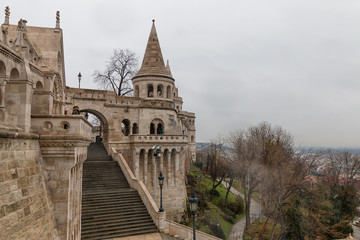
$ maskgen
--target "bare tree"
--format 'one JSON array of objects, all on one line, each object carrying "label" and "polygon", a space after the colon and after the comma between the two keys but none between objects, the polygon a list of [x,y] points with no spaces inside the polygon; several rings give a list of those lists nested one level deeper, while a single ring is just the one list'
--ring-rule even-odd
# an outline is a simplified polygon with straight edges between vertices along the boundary
[{"label": "bare tree", "polygon": [[252,139],[249,132],[243,132],[239,131],[241,132],[236,132],[231,135],[230,140],[233,149],[236,157],[236,162],[238,163],[238,167],[237,167],[239,179],[240,179],[243,191],[245,204],[245,215],[246,219],[245,228],[248,229],[251,223],[250,216],[250,208],[252,195],[259,182],[260,171],[262,167],[260,163],[260,146],[258,142]]},{"label": "bare tree", "polygon": [[[207,159],[209,162],[209,168],[210,174],[213,184],[211,191],[210,189],[210,194],[215,195],[217,194],[216,189],[222,182],[224,179],[226,175],[226,165],[223,158],[222,154],[223,150],[222,151],[223,146],[221,143],[213,141],[209,146],[208,149],[208,155]],[[219,141],[218,139],[215,141]]]},{"label": "bare tree", "polygon": [[128,49],[114,49],[113,53],[106,65],[105,70],[103,71],[98,70],[93,73],[94,81],[102,88],[108,90],[113,90],[117,96],[123,96],[130,95],[132,91],[131,78],[136,74],[137,70],[138,63],[138,59],[135,53]]}]

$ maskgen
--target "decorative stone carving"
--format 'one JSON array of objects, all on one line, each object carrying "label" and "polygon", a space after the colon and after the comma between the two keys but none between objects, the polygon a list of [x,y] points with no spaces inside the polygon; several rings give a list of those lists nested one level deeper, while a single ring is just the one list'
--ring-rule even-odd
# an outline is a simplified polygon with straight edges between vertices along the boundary
[{"label": "decorative stone carving", "polygon": [[51,121],[45,121],[42,125],[41,127],[42,131],[48,133],[53,131],[54,129],[53,130],[53,125]]},{"label": "decorative stone carving", "polygon": [[1,27],[2,27],[2,39],[3,43],[7,44],[8,27],[9,23],[10,10],[8,6],[5,9],[5,20]]},{"label": "decorative stone carving", "polygon": [[60,13],[58,10],[56,13],[56,27],[55,28],[59,29],[60,27]]}]

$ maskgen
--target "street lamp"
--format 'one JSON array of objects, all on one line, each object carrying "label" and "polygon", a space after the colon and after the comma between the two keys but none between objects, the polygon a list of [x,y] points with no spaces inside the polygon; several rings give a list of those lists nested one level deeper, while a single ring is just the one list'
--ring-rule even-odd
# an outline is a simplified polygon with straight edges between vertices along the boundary
[{"label": "street lamp", "polygon": [[192,214],[193,220],[193,240],[196,240],[196,236],[195,223],[195,219],[197,210],[198,202],[198,197],[197,199],[196,194],[194,190],[192,190],[192,194],[191,195],[188,199],[188,200],[190,203],[190,210]]},{"label": "street lamp", "polygon": [[161,157],[161,145],[159,146],[154,145],[152,148],[154,155],[155,159],[154,160],[154,200],[156,204],[156,178],[157,174],[156,170],[157,166],[156,165],[156,159]]},{"label": "street lamp", "polygon": [[163,176],[161,171],[160,170],[160,174],[158,178],[159,179],[160,191],[160,205],[159,212],[164,212],[164,210],[162,206],[162,189],[164,181],[164,176]]},{"label": "street lamp", "polygon": [[79,88],[80,88],[80,84],[82,76],[80,71],[78,75],[79,84]]}]

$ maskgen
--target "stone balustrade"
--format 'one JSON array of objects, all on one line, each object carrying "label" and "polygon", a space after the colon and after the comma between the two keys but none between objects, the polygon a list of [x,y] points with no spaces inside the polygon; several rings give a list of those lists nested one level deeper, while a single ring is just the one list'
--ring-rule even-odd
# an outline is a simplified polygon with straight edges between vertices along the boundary
[{"label": "stone balustrade", "polygon": [[139,135],[135,134],[130,136],[131,138],[131,142],[134,143],[152,143],[156,144],[169,143],[185,143],[185,145],[188,141],[188,139],[186,135]]},{"label": "stone balustrade", "polygon": [[41,134],[44,137],[48,136],[54,138],[52,137],[58,136],[59,138],[64,137],[68,138],[70,140],[72,136],[77,138],[77,139],[81,138],[85,140],[91,140],[92,134],[92,125],[83,117],[79,115],[33,115],[31,120],[32,130],[34,130]]}]

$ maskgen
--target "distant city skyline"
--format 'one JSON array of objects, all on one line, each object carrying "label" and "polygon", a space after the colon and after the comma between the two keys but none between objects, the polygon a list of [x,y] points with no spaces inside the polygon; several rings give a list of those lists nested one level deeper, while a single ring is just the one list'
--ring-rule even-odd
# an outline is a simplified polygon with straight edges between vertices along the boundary
[{"label": "distant city skyline", "polygon": [[280,126],[292,134],[297,146],[360,147],[360,31],[358,25],[360,21],[360,1],[351,0],[346,2],[333,0],[271,1],[239,1],[231,0],[221,4],[215,0],[183,1],[117,1],[113,0],[105,1],[57,1],[33,0],[30,5],[23,1],[15,1],[5,0],[0,3],[0,19],[3,23],[5,6],[10,6],[10,24],[16,24],[20,18],[28,20],[27,26],[55,27],[56,11],[60,10],[60,25],[64,32],[65,66],[67,86],[78,87],[78,72],[82,73],[81,88],[98,88],[93,82],[93,71],[103,69],[114,48],[130,49],[137,53],[141,64],[153,18],[155,22],[164,59],[169,59],[172,72],[179,90],[179,94],[184,100],[184,109],[196,113],[197,142],[206,142],[220,134],[225,135],[236,129],[244,129],[264,121]]}]

